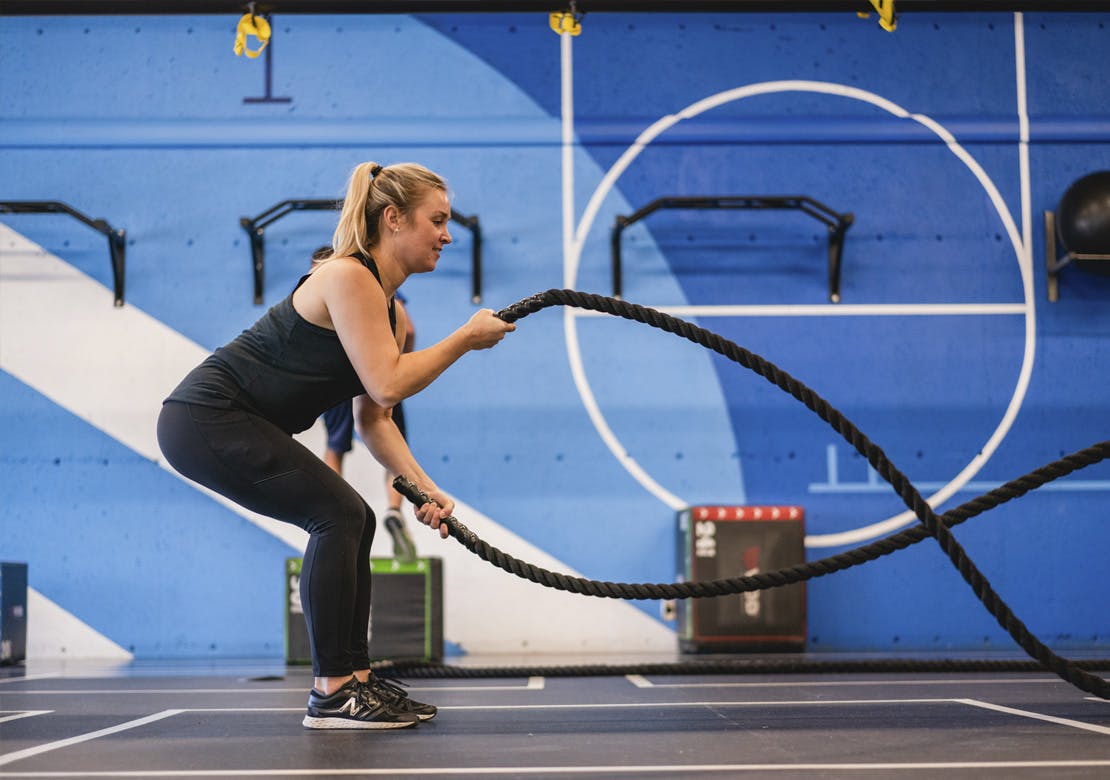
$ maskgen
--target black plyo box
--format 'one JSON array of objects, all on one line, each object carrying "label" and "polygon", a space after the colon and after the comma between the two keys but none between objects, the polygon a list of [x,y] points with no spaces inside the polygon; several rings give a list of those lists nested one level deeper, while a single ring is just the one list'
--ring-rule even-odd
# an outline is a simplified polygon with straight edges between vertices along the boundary
[{"label": "black plyo box", "polygon": [[[696,506],[679,513],[677,549],[678,580],[688,582],[726,579],[763,573],[804,563],[804,509],[798,506]],[[679,647],[683,653],[727,652],[802,651],[806,640],[806,599],[805,582],[786,586],[718,597],[680,600],[676,605]]]},{"label": "black plyo box", "polygon": [[0,562],[0,665],[16,664],[26,660],[27,625],[27,602],[28,568],[26,563],[8,562]]}]

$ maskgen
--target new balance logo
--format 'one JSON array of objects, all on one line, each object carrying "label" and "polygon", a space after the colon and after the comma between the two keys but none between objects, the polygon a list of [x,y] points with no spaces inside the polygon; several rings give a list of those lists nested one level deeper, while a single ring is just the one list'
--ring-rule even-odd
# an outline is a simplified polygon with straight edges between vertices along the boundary
[{"label": "new balance logo", "polygon": [[356,696],[352,696],[337,710],[341,713],[345,712],[352,716],[356,716],[361,707]]}]

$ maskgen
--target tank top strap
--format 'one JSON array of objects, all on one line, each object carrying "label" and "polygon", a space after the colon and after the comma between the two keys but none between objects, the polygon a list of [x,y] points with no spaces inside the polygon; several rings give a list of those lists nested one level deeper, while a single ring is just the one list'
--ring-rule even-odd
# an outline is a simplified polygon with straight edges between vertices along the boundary
[{"label": "tank top strap", "polygon": [[[372,257],[358,253],[353,254],[362,264],[368,268],[381,285],[381,279],[380,272]],[[397,324],[396,320],[395,297],[391,296],[388,302],[388,314],[392,332],[396,333]]]}]

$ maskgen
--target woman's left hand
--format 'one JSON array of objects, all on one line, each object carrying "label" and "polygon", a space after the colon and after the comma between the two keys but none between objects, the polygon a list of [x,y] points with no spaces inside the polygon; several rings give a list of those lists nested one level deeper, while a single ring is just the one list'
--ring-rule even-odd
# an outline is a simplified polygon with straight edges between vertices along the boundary
[{"label": "woman's left hand", "polygon": [[437,489],[424,491],[433,501],[416,508],[415,514],[419,522],[439,531],[441,538],[446,539],[449,534],[448,526],[441,521],[452,515],[454,503],[448,496]]}]

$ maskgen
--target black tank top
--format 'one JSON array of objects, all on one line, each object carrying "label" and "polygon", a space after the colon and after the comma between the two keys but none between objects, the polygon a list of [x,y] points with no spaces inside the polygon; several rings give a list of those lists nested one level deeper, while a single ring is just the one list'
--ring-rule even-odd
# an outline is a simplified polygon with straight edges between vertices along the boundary
[{"label": "black tank top", "polygon": [[[251,327],[225,346],[218,349],[186,377],[165,400],[184,402],[219,408],[239,408],[264,417],[291,434],[306,430],[326,410],[365,391],[335,331],[313,325],[295,312],[291,294],[275,305]],[[355,255],[381,283],[379,271],[370,257]],[[388,311],[392,332],[396,332],[395,301],[389,298]],[[299,280],[293,292],[307,279],[306,275]]]}]

